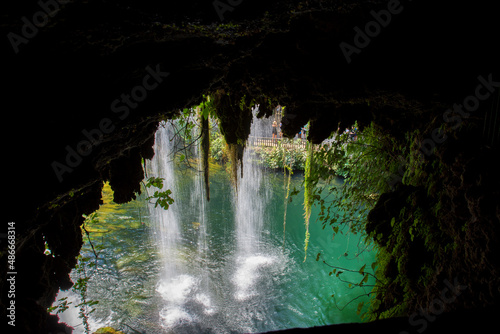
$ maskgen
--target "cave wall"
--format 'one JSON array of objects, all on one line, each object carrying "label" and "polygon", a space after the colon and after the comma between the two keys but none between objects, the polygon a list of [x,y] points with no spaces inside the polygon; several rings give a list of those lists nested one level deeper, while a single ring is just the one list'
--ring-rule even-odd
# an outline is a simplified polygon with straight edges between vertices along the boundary
[{"label": "cave wall", "polygon": [[[241,111],[237,104],[241,96],[261,104],[266,113],[277,103],[287,106],[283,132],[292,137],[304,123],[311,121],[310,139],[317,144],[339,126],[344,127],[357,119],[362,126],[373,121],[396,138],[403,138],[406,132],[415,129],[432,130],[447,108],[473,93],[480,75],[500,80],[497,40],[497,14],[490,3],[456,3],[421,1],[401,1],[390,21],[347,61],[339,45],[342,41],[355,46],[356,27],[363,28],[375,19],[371,11],[387,10],[391,1],[244,1],[220,15],[211,1],[160,2],[156,1],[107,1],[97,0],[60,2],[58,11],[51,11],[47,19],[30,28],[25,21],[43,20],[35,15],[43,9],[38,1],[25,0],[2,4],[1,42],[4,122],[4,163],[8,165],[4,190],[7,201],[7,221],[16,221],[16,261],[18,268],[17,323],[22,324],[24,333],[44,333],[63,329],[43,311],[54,300],[57,289],[70,287],[68,276],[82,243],[80,231],[81,215],[90,213],[98,207],[102,182],[110,180],[118,203],[132,199],[142,177],[141,159],[151,159],[154,132],[159,121],[175,114],[176,110],[199,103],[203,94],[222,91],[234,97],[220,113],[230,118]],[[449,189],[452,212],[457,216],[464,205],[477,216],[477,208],[491,208],[488,200],[477,194],[485,189],[470,188],[466,203],[460,200],[464,190],[458,185]],[[472,150],[447,164],[452,171],[445,184],[453,184],[462,177],[461,168],[476,152]],[[2,243],[1,316],[5,319],[7,296],[5,243]],[[91,152],[77,158],[70,154],[84,140],[91,141]],[[43,238],[54,251],[55,257],[43,256]],[[54,161],[69,168],[58,177],[54,169]],[[229,126],[228,133],[243,141],[244,135]],[[130,100],[130,96],[146,91],[145,99]],[[15,33],[23,42],[14,47],[11,33]],[[478,133],[465,134],[464,142]]]}]

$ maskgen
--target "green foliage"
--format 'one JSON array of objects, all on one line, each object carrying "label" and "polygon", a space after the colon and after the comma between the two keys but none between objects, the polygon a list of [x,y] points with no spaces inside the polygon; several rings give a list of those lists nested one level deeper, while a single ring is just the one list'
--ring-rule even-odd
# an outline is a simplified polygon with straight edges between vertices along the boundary
[{"label": "green foliage", "polygon": [[212,131],[211,133],[211,137],[210,154],[211,158],[219,162],[226,162],[228,161],[228,157],[227,146],[224,138],[220,132],[216,131]]},{"label": "green foliage", "polygon": [[119,331],[111,327],[102,327],[104,328],[100,328],[94,333],[97,334],[125,334],[121,331]]},{"label": "green foliage", "polygon": [[435,286],[443,281],[443,276],[454,270],[461,270],[459,261],[450,262],[449,258],[456,258],[466,229],[456,228],[459,226],[463,227],[457,217],[450,218],[449,212],[442,208],[450,206],[445,187],[450,186],[442,183],[449,174],[438,153],[425,159],[420,150],[422,135],[417,130],[407,134],[401,142],[391,139],[385,141],[391,148],[384,160],[390,172],[399,177],[399,181],[385,189],[387,192],[382,202],[375,207],[374,214],[366,226],[366,230],[377,244],[378,248],[377,258],[378,262],[377,273],[378,280],[373,292],[368,318],[371,320],[404,315],[416,311],[416,305],[428,305],[429,292],[439,288]]},{"label": "green foliage", "polygon": [[[287,208],[289,200],[290,193],[291,177],[293,173],[291,166],[286,166],[283,168],[284,178],[285,197],[284,202],[284,209],[283,230],[283,250],[285,249],[286,231],[286,224]],[[288,172],[288,178],[287,175],[287,170]]]},{"label": "green foliage", "polygon": [[[335,133],[322,145],[313,150],[311,158],[307,160],[305,168],[306,172],[304,183],[305,193],[304,201],[305,217],[309,214],[308,205],[319,205],[320,211],[318,219],[324,229],[328,226],[334,238],[337,233],[358,235],[370,245],[373,235],[366,234],[366,227],[368,214],[375,205],[380,195],[385,192],[390,191],[395,184],[391,182],[395,172],[400,174],[401,154],[404,147],[372,125],[367,127],[357,135],[357,140],[353,140],[348,133]],[[372,271],[368,273],[366,264],[357,270],[334,267],[330,275],[346,283],[351,288],[374,287],[367,284],[369,277],[376,278],[375,290],[369,292],[363,291],[360,296],[356,297],[353,301],[362,296],[372,296],[372,302],[369,306],[384,304],[378,300],[381,295],[376,293],[387,289],[387,281],[379,279],[390,261],[380,260],[371,264]],[[360,276],[359,280],[344,278],[345,272],[357,272]],[[360,313],[365,304],[361,303],[357,306]],[[418,227],[414,225],[410,233],[415,233]],[[354,256],[359,256],[366,248],[360,250]],[[400,248],[394,252],[404,250]],[[410,235],[408,228],[406,232]],[[306,242],[308,238],[306,233]]]},{"label": "green foliage", "polygon": [[67,299],[69,297],[63,297],[58,300],[58,304],[54,306],[50,306],[47,310],[50,314],[51,313],[55,312],[55,314],[59,314],[69,309],[69,305],[73,303],[72,302],[68,302]]},{"label": "green foliage", "polygon": [[239,105],[240,110],[243,111],[244,111],[246,107],[247,109],[246,100],[246,95],[243,95],[241,98]]},{"label": "green foliage", "polygon": [[199,108],[200,112],[200,115],[205,119],[209,119],[210,117],[214,117],[216,116],[214,103],[213,104],[213,99],[209,96],[207,96],[203,95],[203,101],[197,106],[193,108],[195,109]]},{"label": "green foliage", "polygon": [[[73,291],[79,295],[80,299],[80,303],[74,306],[79,309],[79,318],[81,319],[84,330],[86,334],[90,334],[89,315],[95,311],[95,306],[100,302],[96,300],[89,300],[87,296],[88,283],[92,276],[89,273],[89,269],[95,268],[95,263],[92,258],[86,257],[79,255],[77,264],[74,270],[74,272],[77,278],[72,288]],[[57,305],[49,307],[46,311],[59,314],[69,309],[71,302],[68,302],[67,297],[64,297],[59,300]]]},{"label": "green foliage", "polygon": [[309,229],[309,224],[311,212],[311,207],[314,201],[312,190],[318,180],[314,178],[313,168],[314,164],[313,162],[314,152],[314,148],[312,143],[308,142],[307,147],[307,157],[304,176],[304,214],[305,224],[306,232],[305,230],[304,262],[306,261],[307,257],[307,252],[309,241],[310,236]]},{"label": "green foliage", "polygon": [[300,145],[302,143],[301,139],[294,140],[288,139],[283,139],[278,141],[278,145],[270,147],[254,147],[254,157],[255,161],[265,167],[273,169],[278,169],[285,168],[285,166],[289,166],[294,170],[304,170],[307,154],[307,150]]},{"label": "green foliage", "polygon": [[[84,330],[86,334],[90,334],[89,315],[95,311],[95,307],[100,301],[88,299],[87,292],[89,282],[95,273],[95,270],[97,266],[97,257],[98,255],[95,248],[90,239],[90,235],[86,228],[86,224],[93,224],[98,222],[98,216],[96,211],[88,216],[85,216],[85,220],[82,226],[82,232],[86,234],[93,251],[95,257],[87,257],[79,255],[77,259],[77,263],[72,274],[74,282],[72,289],[73,292],[79,295],[80,299],[80,303],[73,306],[79,308],[79,318],[81,319]],[[67,300],[68,297],[59,298],[57,305],[51,306],[46,310],[49,312],[59,314],[69,309],[72,303]]]},{"label": "green foliage", "polygon": [[[359,133],[356,140],[352,140],[346,133],[333,133],[328,144],[325,144],[315,151],[315,163],[314,172],[311,176],[311,181],[314,185],[311,196],[320,206],[319,220],[325,228],[330,225],[334,235],[340,231],[347,229],[344,233],[352,233],[356,234],[364,231],[368,213],[374,206],[380,194],[390,189],[390,180],[394,166],[398,161],[391,151],[393,143],[390,138],[379,132],[375,126],[369,126]],[[344,177],[342,181],[339,177]]]},{"label": "green foliage", "polygon": [[94,312],[95,310],[94,306],[99,302],[95,300],[88,300],[87,293],[88,283],[92,276],[88,273],[89,269],[95,268],[96,264],[91,258],[79,255],[77,264],[74,270],[77,277],[78,277],[72,288],[74,292],[78,293],[80,297],[81,302],[75,306],[79,308],[79,317],[82,321],[84,328],[86,334],[90,333],[89,318],[90,314]]},{"label": "green foliage", "polygon": [[193,108],[184,108],[175,119],[176,135],[180,137],[184,143],[190,143],[195,140],[194,135],[194,130],[197,125],[196,120],[192,117],[193,113]]},{"label": "green foliage", "polygon": [[175,130],[175,136],[177,146],[175,154],[179,156],[179,161],[188,164],[193,153],[193,147],[196,147],[201,140],[203,143],[201,152],[205,152],[206,148],[210,146],[210,138],[203,134],[208,133],[209,125],[209,119],[215,117],[215,108],[211,97],[204,95],[201,104],[181,110],[172,121],[173,126]]},{"label": "green foliage", "polygon": [[147,189],[154,187],[159,189],[154,191],[153,195],[148,195],[146,199],[147,201],[153,200],[157,200],[153,203],[155,204],[155,208],[159,206],[166,210],[168,209],[170,205],[174,203],[174,199],[170,196],[172,193],[170,189],[162,191],[163,187],[163,183],[164,179],[157,177],[149,177],[144,185],[144,187]]}]

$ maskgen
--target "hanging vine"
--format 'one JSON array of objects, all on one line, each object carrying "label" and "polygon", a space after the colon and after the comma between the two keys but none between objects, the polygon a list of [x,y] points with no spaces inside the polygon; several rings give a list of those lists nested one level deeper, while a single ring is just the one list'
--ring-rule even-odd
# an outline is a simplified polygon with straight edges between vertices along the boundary
[{"label": "hanging vine", "polygon": [[305,251],[304,262],[305,262],[307,258],[307,252],[310,235],[309,230],[309,222],[311,214],[311,208],[313,201],[313,190],[314,186],[312,182],[313,156],[313,145],[310,141],[307,144],[307,158],[305,167],[304,182],[304,215],[306,232],[305,233],[305,240],[304,253]]},{"label": "hanging vine", "polygon": [[199,113],[199,117],[201,137],[201,164],[204,176],[204,182],[207,201],[211,200],[210,199],[209,171],[210,142],[210,127],[209,125],[210,115],[213,114],[213,106],[211,102],[210,96],[208,96],[204,102],[200,106]]},{"label": "hanging vine", "polygon": [[[291,160],[289,164],[286,164],[286,151],[284,147],[280,141],[280,148],[282,149],[283,157],[283,162],[284,184],[285,195],[284,202],[284,208],[283,231],[283,251],[285,250],[286,232],[286,225],[287,209],[288,201],[289,203],[290,191],[291,177],[293,173],[292,165],[292,161]],[[287,174],[287,170],[288,172],[288,177]]]}]

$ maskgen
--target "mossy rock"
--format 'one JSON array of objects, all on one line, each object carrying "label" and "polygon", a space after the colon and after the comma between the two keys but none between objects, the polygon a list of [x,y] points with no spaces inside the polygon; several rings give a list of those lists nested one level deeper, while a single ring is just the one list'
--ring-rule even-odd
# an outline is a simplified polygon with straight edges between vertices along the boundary
[{"label": "mossy rock", "polygon": [[111,327],[104,327],[99,329],[93,334],[126,334],[121,331],[118,331]]}]

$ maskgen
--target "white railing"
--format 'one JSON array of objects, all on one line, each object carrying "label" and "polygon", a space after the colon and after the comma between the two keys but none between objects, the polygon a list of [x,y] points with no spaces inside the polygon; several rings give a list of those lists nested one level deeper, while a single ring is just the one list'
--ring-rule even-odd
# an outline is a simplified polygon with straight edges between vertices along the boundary
[{"label": "white railing", "polygon": [[273,147],[282,146],[287,149],[306,148],[307,141],[304,139],[294,139],[296,140],[278,138],[264,137],[259,137],[249,136],[247,143],[250,146],[260,146]]}]

